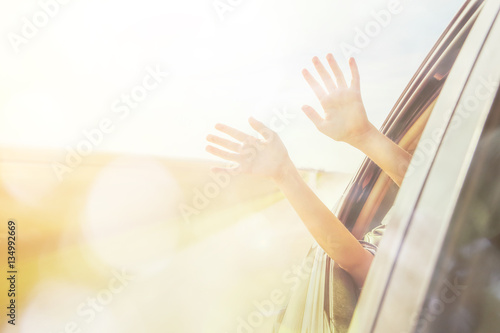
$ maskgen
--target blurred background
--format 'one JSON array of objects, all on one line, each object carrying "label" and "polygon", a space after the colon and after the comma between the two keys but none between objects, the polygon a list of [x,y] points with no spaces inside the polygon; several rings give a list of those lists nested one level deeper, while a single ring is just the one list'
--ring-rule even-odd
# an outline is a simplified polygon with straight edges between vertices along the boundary
[{"label": "blurred background", "polygon": [[[16,299],[17,311],[16,327],[10,326],[2,313],[1,332],[269,332],[280,304],[304,275],[302,261],[314,241],[272,182],[245,176],[216,177],[209,168],[221,163],[205,152],[205,138],[220,121],[251,133],[247,120],[250,114],[276,129],[306,180],[328,206],[334,207],[364,155],[319,133],[299,109],[304,103],[321,108],[300,73],[302,68],[312,69],[311,57],[333,53],[349,78],[347,58],[355,56],[361,72],[362,94],[371,122],[380,127],[401,92],[463,1],[370,1],[198,0],[182,1],[50,0],[14,2],[2,0],[0,6],[0,133],[0,232],[2,268],[5,274],[7,225],[9,218],[17,222],[16,255],[18,274]],[[1,279],[0,304],[7,304],[7,280]]]}]

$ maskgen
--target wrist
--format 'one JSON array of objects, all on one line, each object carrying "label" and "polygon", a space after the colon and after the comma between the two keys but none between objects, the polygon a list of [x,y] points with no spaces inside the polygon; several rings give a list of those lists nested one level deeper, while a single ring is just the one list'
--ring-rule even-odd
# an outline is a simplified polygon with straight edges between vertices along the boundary
[{"label": "wrist", "polygon": [[288,160],[284,161],[276,173],[272,178],[278,185],[278,186],[283,184],[285,183],[294,176],[299,174],[296,168],[290,159],[286,159]]},{"label": "wrist", "polygon": [[377,140],[381,134],[378,130],[373,124],[369,123],[366,130],[360,134],[350,139],[345,141],[345,142],[358,149],[362,151],[364,151],[367,146],[368,145],[374,142],[374,140]]}]

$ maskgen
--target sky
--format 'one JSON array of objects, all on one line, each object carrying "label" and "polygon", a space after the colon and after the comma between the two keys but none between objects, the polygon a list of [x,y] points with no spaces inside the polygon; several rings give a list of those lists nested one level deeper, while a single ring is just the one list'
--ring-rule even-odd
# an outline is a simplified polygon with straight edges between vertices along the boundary
[{"label": "sky", "polygon": [[[360,68],[362,93],[369,119],[379,127],[420,64],[464,1],[456,0],[385,1],[287,0],[202,0],[164,1],[72,0],[62,4],[55,0],[15,2],[0,0],[0,62],[0,146],[67,150],[76,149],[91,138],[90,151],[160,156],[174,158],[215,159],[205,151],[206,134],[215,133],[214,124],[222,122],[252,133],[246,119],[252,115],[267,124],[278,124],[276,130],[284,142],[292,159],[298,167],[353,173],[363,158],[362,154],[345,144],[332,141],[317,131],[299,108],[305,103],[320,109],[318,102],[301,76],[301,68],[313,69],[312,56],[324,57],[331,51],[349,78],[346,45],[356,47],[354,55]],[[359,43],[359,30],[371,33],[364,45]],[[378,24],[374,13],[392,13]],[[127,105],[123,98],[133,93],[139,98]]]}]

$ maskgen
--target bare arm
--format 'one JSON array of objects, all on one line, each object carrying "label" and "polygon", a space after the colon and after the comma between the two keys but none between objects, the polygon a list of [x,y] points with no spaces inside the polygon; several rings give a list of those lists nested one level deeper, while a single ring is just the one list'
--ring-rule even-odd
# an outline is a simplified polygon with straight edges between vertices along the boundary
[{"label": "bare arm", "polygon": [[327,57],[327,61],[335,77],[335,81],[317,57],[313,58],[313,63],[323,83],[324,87],[304,68],[303,73],[304,77],[320,102],[324,112],[324,116],[320,116],[313,108],[307,105],[302,108],[304,112],[321,132],[337,141],[343,141],[362,151],[389,175],[400,186],[405,173],[411,159],[411,155],[377,130],[368,120],[360,92],[360,77],[356,62],[352,57],[349,61],[352,77],[350,86],[348,86],[341,70],[333,56],[330,53]]},{"label": "bare arm", "polygon": [[249,124],[263,136],[265,140],[258,139],[225,125],[217,125],[216,128],[236,139],[239,143],[212,135],[207,136],[208,141],[227,149],[228,151],[211,146],[207,146],[207,151],[215,155],[237,163],[241,172],[270,177],[275,181],[294,208],[309,231],[318,243],[333,260],[349,273],[360,288],[363,284],[374,256],[365,250],[351,233],[345,227],[331,211],[327,208],[302,179],[289,157],[286,149],[277,134],[256,120],[251,119]]},{"label": "bare arm", "polygon": [[385,173],[389,175],[398,186],[400,187],[412,156],[406,151],[379,131],[372,125],[370,129],[361,137],[356,141],[352,141],[351,145],[361,151],[380,167]]},{"label": "bare arm", "polygon": [[321,201],[307,185],[301,177],[293,165],[289,165],[276,181],[278,185],[302,220],[309,231],[316,241],[331,258],[352,276],[358,286],[362,287],[373,259],[373,255],[363,248],[359,242],[339,220]]}]

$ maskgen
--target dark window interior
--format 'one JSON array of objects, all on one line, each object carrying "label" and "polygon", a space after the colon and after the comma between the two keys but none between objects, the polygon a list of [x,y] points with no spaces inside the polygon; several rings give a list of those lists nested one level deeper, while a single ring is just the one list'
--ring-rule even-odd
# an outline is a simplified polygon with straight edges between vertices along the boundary
[{"label": "dark window interior", "polygon": [[477,147],[456,207],[431,283],[424,305],[418,318],[416,332],[456,332],[460,333],[477,332],[498,332],[500,328],[500,178],[498,172],[500,168],[500,98],[498,93]]}]

